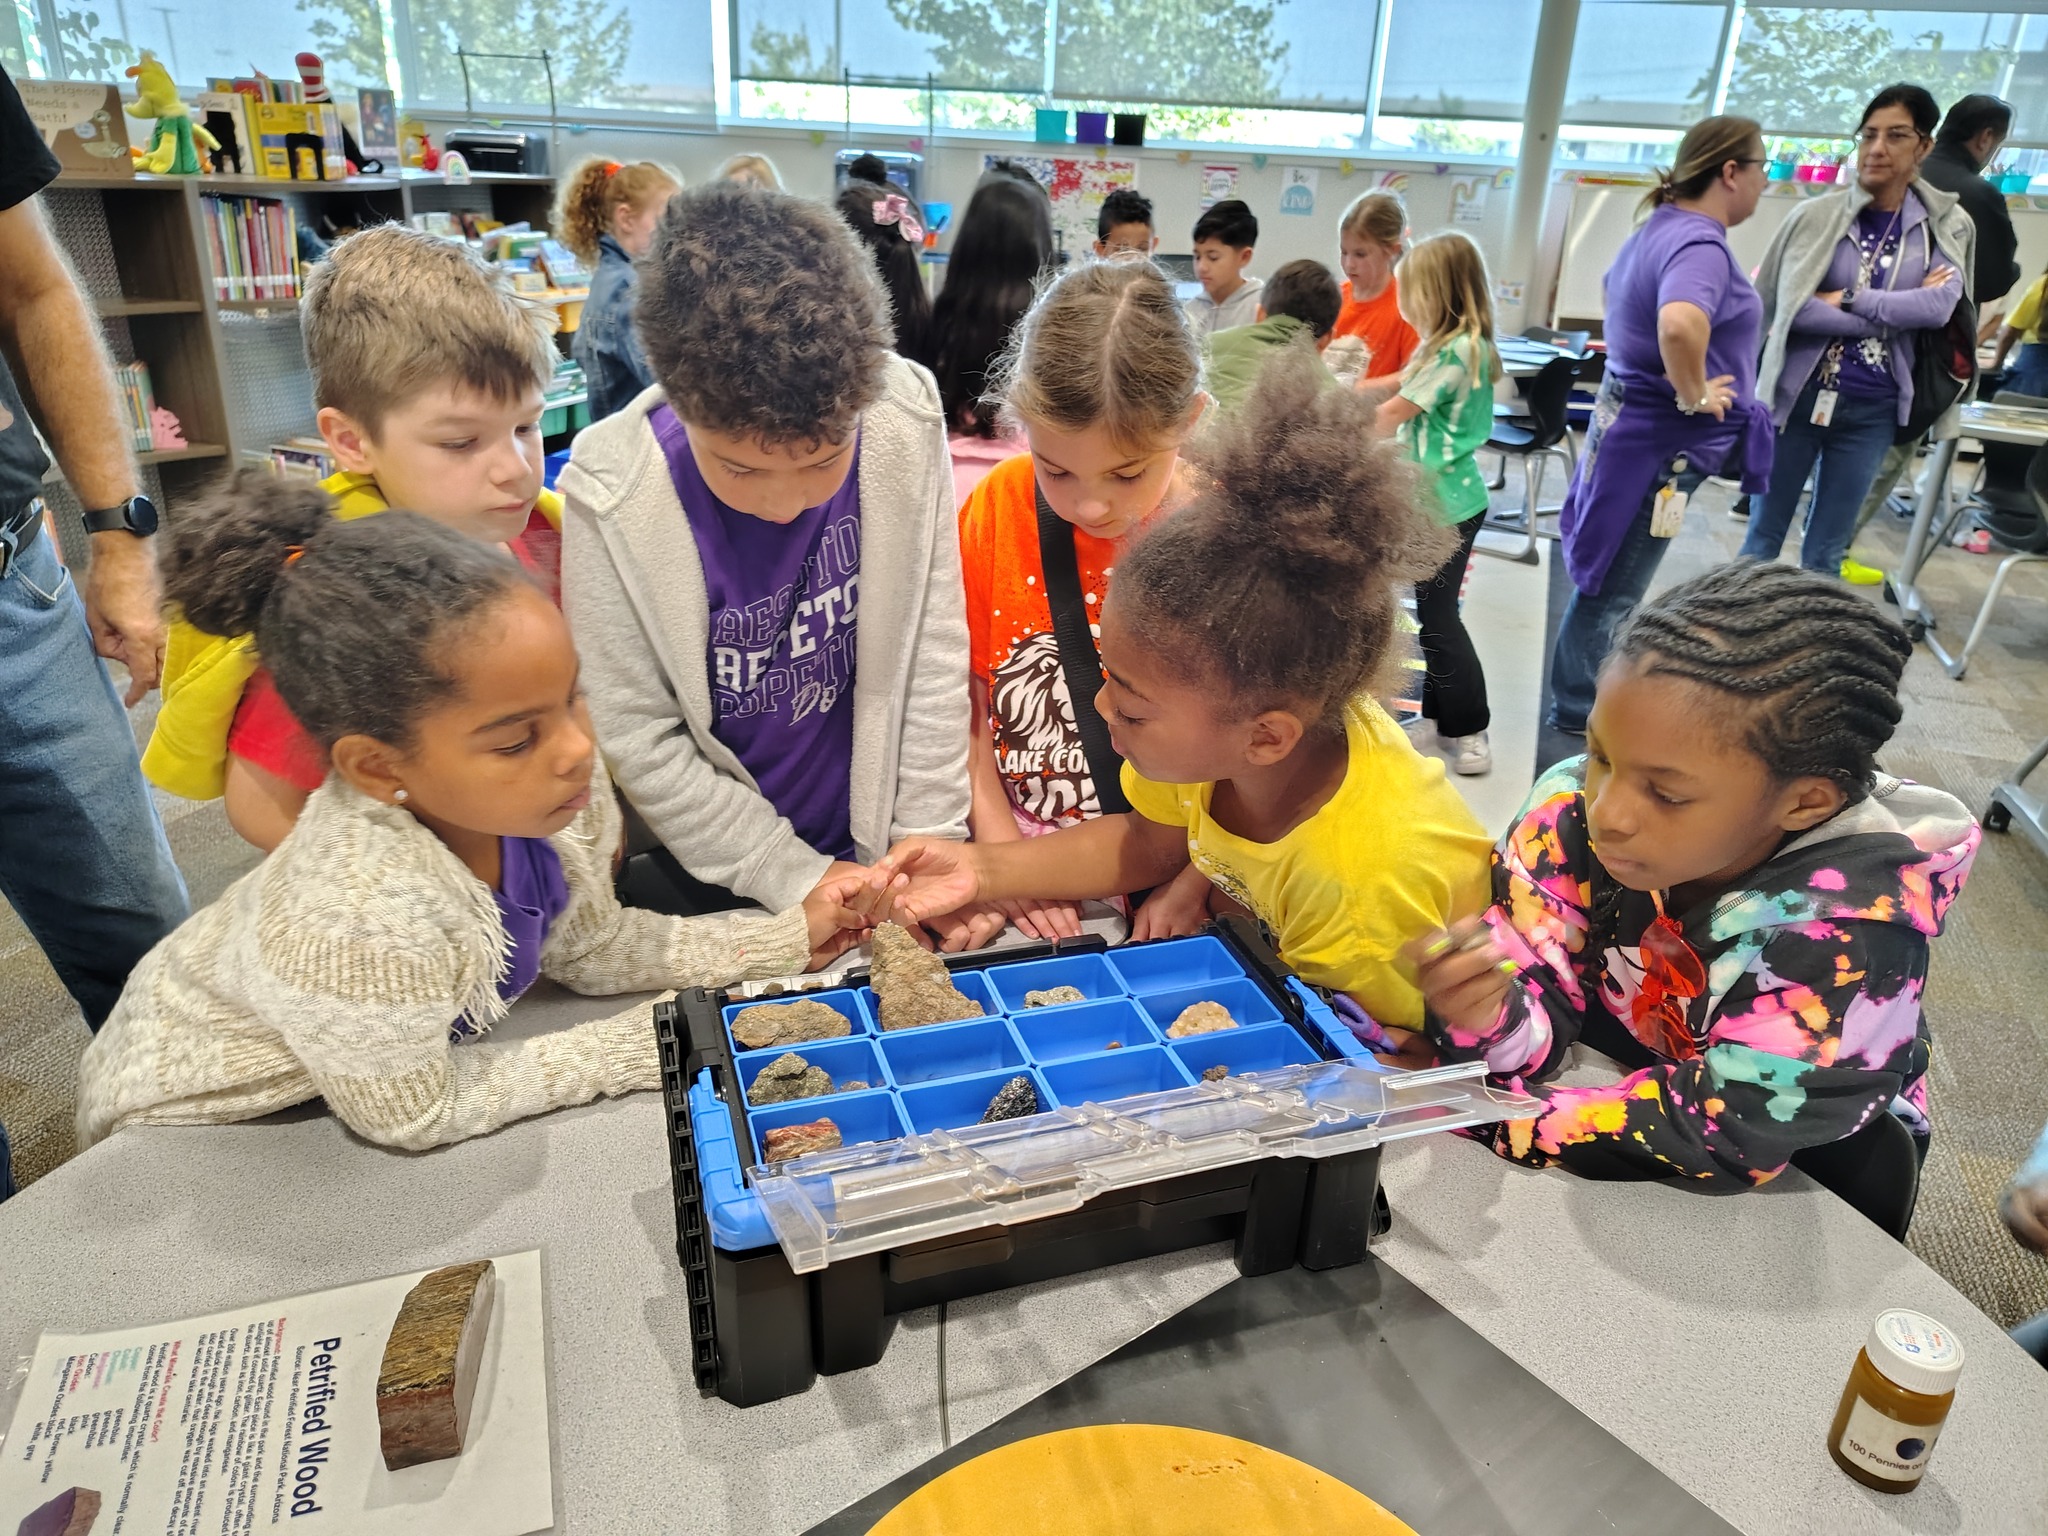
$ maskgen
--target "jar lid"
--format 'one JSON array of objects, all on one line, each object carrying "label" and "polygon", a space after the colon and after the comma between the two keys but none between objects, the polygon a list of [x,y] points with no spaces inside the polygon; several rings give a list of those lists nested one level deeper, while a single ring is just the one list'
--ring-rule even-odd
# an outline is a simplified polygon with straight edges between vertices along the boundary
[{"label": "jar lid", "polygon": [[1872,1367],[1896,1385],[1910,1391],[1939,1396],[1953,1391],[1963,1364],[1963,1351],[1960,1342],[1949,1329],[1921,1313],[1895,1308],[1878,1315],[1864,1347]]}]

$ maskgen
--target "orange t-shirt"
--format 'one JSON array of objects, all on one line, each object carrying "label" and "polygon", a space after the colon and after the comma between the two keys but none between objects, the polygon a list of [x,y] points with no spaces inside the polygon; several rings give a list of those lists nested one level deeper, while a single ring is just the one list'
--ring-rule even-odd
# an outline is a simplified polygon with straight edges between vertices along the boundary
[{"label": "orange t-shirt", "polygon": [[[1086,760],[1055,638],[1038,543],[1034,462],[1027,452],[1001,462],[975,486],[960,510],[959,523],[972,673],[986,688],[990,702],[990,726],[999,767],[1012,805],[1026,820],[1048,827],[1074,824],[1100,814],[1100,803]],[[1074,542],[1084,601],[1092,624],[1098,622],[1110,572],[1122,546],[1075,529]]]},{"label": "orange t-shirt", "polygon": [[1392,279],[1377,298],[1361,302],[1353,299],[1350,281],[1342,283],[1342,305],[1335,329],[1337,336],[1354,335],[1362,339],[1368,351],[1367,376],[1376,378],[1404,370],[1420,338],[1399,311],[1396,284]]}]

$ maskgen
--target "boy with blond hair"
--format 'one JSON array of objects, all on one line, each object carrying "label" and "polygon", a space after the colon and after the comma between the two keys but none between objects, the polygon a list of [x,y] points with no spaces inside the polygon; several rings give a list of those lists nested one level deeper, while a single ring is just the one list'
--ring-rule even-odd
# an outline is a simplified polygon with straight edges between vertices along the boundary
[{"label": "boy with blond hair", "polygon": [[[343,520],[405,507],[486,543],[502,544],[556,587],[561,501],[542,488],[542,394],[555,369],[555,311],[513,293],[508,280],[466,247],[399,224],[386,224],[344,239],[310,273],[303,305],[303,325],[320,432],[339,470],[323,482]],[[147,776],[163,789],[193,799],[224,798],[229,821],[241,836],[266,852],[280,841],[328,770],[325,756],[289,712],[260,664],[250,636],[216,639],[174,622],[164,676],[164,703],[142,763]]]}]

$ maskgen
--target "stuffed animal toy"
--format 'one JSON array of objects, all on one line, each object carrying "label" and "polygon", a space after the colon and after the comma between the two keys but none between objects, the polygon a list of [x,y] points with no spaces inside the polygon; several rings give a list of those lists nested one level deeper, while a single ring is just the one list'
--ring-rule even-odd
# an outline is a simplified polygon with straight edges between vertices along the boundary
[{"label": "stuffed animal toy", "polygon": [[[295,63],[301,79],[305,101],[310,104],[332,104],[332,96],[325,82],[325,65],[320,55],[307,51],[295,54]],[[381,161],[367,158],[347,125],[344,121],[341,128],[344,155],[350,174],[380,174],[384,168]]]},{"label": "stuffed animal toy", "polygon": [[196,145],[217,151],[221,147],[214,135],[192,121],[189,108],[179,98],[169,74],[151,51],[144,50],[138,63],[128,68],[125,75],[137,81],[138,99],[124,108],[129,115],[157,120],[147,150],[133,152],[137,165],[156,174],[194,175],[201,171]]}]

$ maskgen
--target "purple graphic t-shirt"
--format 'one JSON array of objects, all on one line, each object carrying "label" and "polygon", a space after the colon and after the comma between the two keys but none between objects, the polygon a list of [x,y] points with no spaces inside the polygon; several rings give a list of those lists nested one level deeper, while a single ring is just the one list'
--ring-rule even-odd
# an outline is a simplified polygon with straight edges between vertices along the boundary
[{"label": "purple graphic t-shirt", "polygon": [[713,732],[752,775],[763,794],[809,846],[836,859],[851,860],[855,850],[850,828],[850,781],[860,540],[858,443],[846,481],[831,499],[781,526],[723,505],[702,478],[682,424],[665,404],[650,417],[692,532],[704,574],[710,613],[709,667],[717,719]]}]

